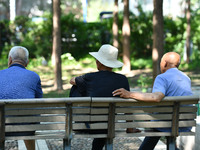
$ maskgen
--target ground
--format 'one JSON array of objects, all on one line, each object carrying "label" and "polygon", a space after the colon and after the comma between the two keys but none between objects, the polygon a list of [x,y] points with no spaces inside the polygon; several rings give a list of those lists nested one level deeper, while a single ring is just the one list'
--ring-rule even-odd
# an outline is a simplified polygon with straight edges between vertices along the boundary
[{"label": "ground", "polygon": [[[39,71],[43,71],[43,74],[41,75],[42,87],[44,92],[44,96],[48,95],[48,97],[54,96],[55,95],[56,97],[55,93],[58,93],[58,95],[63,97],[68,96],[69,88],[70,90],[71,86],[69,83],[69,79],[70,80],[72,76],[78,76],[89,72],[93,72],[97,70],[92,68],[82,69],[81,67],[77,67],[77,66],[73,68],[69,66],[63,69],[63,78],[62,76],[63,82],[63,91],[59,91],[54,92],[53,87],[53,83],[54,83],[53,79],[53,75],[48,76],[50,75],[48,74],[52,74],[52,69],[49,69],[49,67],[40,67],[35,70]],[[152,76],[152,70],[150,69],[138,69],[136,70],[131,70],[129,73],[125,74],[127,77],[129,81],[130,86],[133,90],[135,88],[140,90],[142,88],[146,88],[144,89],[151,88]],[[200,70],[196,70],[194,71],[184,71],[191,79],[192,83],[192,87],[200,87]],[[124,72],[117,71],[116,72],[124,74],[122,73]],[[149,84],[144,84],[147,83]],[[141,77],[142,75],[142,79]]]}]

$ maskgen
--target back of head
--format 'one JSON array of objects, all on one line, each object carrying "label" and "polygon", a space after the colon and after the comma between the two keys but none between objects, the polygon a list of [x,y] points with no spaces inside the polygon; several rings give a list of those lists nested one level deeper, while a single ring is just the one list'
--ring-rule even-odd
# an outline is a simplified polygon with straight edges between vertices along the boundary
[{"label": "back of head", "polygon": [[163,56],[163,59],[172,66],[177,67],[178,68],[180,64],[181,59],[179,54],[175,52],[169,52],[167,53]]},{"label": "back of head", "polygon": [[13,62],[18,61],[19,61],[26,65],[28,62],[29,54],[28,50],[24,47],[20,46],[16,46],[12,47],[9,53],[9,56],[7,57],[11,57],[11,58]]},{"label": "back of head", "polygon": [[176,68],[174,67],[178,68],[180,64],[181,59],[179,54],[175,52],[169,52],[165,54],[164,54],[161,60],[160,65],[161,73],[163,73],[167,70],[171,68]]}]

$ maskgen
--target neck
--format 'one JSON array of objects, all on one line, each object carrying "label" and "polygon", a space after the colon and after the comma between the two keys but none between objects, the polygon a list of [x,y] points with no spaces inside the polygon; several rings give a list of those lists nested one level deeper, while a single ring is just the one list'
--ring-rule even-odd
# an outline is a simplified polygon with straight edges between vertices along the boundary
[{"label": "neck", "polygon": [[99,69],[99,71],[108,71],[112,72],[112,69]]},{"label": "neck", "polygon": [[102,65],[99,69],[99,71],[108,71],[112,72],[112,68],[107,67]]},{"label": "neck", "polygon": [[18,64],[23,66],[26,67],[28,65],[25,65],[24,61],[18,60],[14,60],[16,61],[12,61],[8,66],[11,66],[13,64]]}]

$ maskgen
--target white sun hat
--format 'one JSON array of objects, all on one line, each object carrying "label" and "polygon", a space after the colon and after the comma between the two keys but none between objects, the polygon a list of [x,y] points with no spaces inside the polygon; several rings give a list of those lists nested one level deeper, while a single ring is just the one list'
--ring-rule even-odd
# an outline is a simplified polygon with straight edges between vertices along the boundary
[{"label": "white sun hat", "polygon": [[89,54],[96,58],[99,62],[108,67],[113,68],[118,68],[123,66],[123,63],[117,60],[118,54],[118,49],[112,46],[113,45],[106,44],[104,45],[102,45],[99,50],[98,52],[89,52]]}]

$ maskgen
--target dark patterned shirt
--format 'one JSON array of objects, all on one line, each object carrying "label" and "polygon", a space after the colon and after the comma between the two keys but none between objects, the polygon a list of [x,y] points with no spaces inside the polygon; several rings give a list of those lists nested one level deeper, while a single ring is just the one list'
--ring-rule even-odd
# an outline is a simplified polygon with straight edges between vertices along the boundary
[{"label": "dark patterned shirt", "polygon": [[100,72],[89,73],[82,76],[76,77],[76,79],[75,79],[78,90],[83,96],[100,97],[113,97],[113,96],[112,92],[117,89],[122,88],[123,88],[129,91],[129,84],[127,79],[124,75],[108,71],[98,71]]}]

